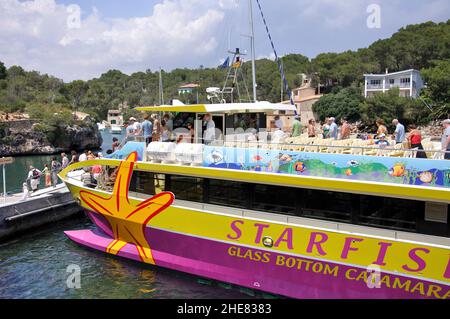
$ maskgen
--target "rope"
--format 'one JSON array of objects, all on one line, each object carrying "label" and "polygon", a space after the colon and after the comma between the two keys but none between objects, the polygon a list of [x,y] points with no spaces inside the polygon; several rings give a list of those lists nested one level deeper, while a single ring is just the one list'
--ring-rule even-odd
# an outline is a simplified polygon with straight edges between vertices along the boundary
[{"label": "rope", "polygon": [[[266,29],[267,34],[271,44],[273,51],[274,52],[280,74],[282,78],[285,89],[289,97],[291,105],[295,105],[290,88],[289,87],[284,71],[283,66],[280,59],[279,58],[268,27],[262,8],[259,0],[256,0],[257,3],[261,14],[262,19]],[[297,111],[295,111],[296,116],[297,115]]]}]

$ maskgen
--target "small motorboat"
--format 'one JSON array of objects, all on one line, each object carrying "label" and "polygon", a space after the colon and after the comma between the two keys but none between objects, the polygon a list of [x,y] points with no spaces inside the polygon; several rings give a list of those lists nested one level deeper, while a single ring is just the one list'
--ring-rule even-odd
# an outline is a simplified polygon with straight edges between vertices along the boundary
[{"label": "small motorboat", "polygon": [[111,134],[121,134],[122,132],[122,126],[116,125],[111,125],[111,129],[110,130]]}]

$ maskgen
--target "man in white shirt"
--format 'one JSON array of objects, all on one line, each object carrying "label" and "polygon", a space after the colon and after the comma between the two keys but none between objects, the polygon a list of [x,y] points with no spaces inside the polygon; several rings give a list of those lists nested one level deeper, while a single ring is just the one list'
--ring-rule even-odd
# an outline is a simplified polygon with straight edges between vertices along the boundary
[{"label": "man in white shirt", "polygon": [[283,122],[278,114],[274,119],[275,119],[275,123],[276,127],[280,129],[281,131],[283,128]]},{"label": "man in white shirt", "polygon": [[87,159],[87,155],[88,151],[86,149],[86,151],[81,153],[79,156],[79,157],[78,161],[81,162],[86,161]]},{"label": "man in white shirt", "polygon": [[396,126],[396,129],[394,133],[396,144],[403,143],[403,142],[405,139],[405,129],[404,125],[401,124],[398,119],[394,119],[392,122],[392,124]]},{"label": "man in white shirt", "polygon": [[209,113],[205,115],[204,119],[206,123],[206,128],[204,136],[205,144],[207,145],[211,143],[211,142],[215,140],[215,124],[210,113],[209,115]]},{"label": "man in white shirt", "polygon": [[274,143],[279,143],[284,142],[284,141],[287,136],[276,124],[276,120],[273,120],[270,122],[270,126],[272,130],[271,137],[271,142]]},{"label": "man in white shirt", "polygon": [[133,129],[135,137],[136,136],[140,136],[144,135],[142,133],[142,127],[141,123],[140,123],[136,120],[133,125]]},{"label": "man in white shirt", "polygon": [[338,137],[338,127],[336,123],[335,124],[335,119],[336,118],[333,117],[329,118],[329,123],[328,121],[329,127],[329,136],[332,138],[336,140]]}]

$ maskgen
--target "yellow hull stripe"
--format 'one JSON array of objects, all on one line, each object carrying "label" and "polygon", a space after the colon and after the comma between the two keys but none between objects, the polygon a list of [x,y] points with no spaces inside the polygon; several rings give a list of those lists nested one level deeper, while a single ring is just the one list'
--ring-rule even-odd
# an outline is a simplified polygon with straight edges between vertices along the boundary
[{"label": "yellow hull stripe", "polygon": [[[273,239],[274,245],[273,250],[279,252],[307,256],[328,261],[367,267],[379,259],[383,247],[386,247],[386,253],[382,259],[385,265],[381,266],[381,270],[428,279],[449,284],[450,279],[444,275],[450,276],[449,262],[450,248],[444,247],[356,235],[333,231],[278,223],[237,216],[226,215],[226,211],[221,214],[203,212],[196,210],[170,206],[161,214],[155,217],[148,226],[154,227],[188,235],[201,237],[259,248],[264,248],[261,238],[268,236]],[[87,189],[71,184],[67,183],[74,197],[79,197],[80,190]],[[320,245],[322,251],[316,246],[309,247],[313,237],[316,242],[322,240],[327,237],[326,241]],[[130,199],[130,204],[135,206],[140,200]],[[426,266],[419,271],[412,271],[419,268],[421,262]],[[94,190],[89,189],[91,193],[103,194]],[[82,204],[85,208],[90,209],[83,202]],[[350,248],[345,254],[346,248]]]}]

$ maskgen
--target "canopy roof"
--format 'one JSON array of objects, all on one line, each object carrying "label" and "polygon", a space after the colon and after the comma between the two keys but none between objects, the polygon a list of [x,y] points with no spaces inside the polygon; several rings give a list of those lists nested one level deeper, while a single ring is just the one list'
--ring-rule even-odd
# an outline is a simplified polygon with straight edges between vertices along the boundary
[{"label": "canopy roof", "polygon": [[136,110],[150,112],[176,112],[199,113],[270,113],[276,111],[296,111],[296,107],[293,105],[277,103],[261,102],[257,102],[255,103],[238,103],[216,104],[207,104],[185,105],[165,105],[159,106],[137,107]]}]

